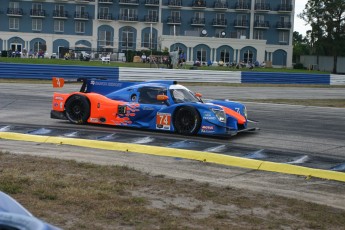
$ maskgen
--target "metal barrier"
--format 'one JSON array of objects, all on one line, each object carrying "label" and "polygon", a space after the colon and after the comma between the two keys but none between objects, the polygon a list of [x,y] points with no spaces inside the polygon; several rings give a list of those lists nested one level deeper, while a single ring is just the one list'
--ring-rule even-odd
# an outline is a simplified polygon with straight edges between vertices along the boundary
[{"label": "metal barrier", "polygon": [[247,83],[270,84],[312,84],[335,85],[345,85],[345,75],[314,74],[293,73],[271,72],[254,72],[226,71],[199,70],[179,69],[136,68],[120,67],[105,67],[49,65],[27,64],[20,64],[0,63],[0,78],[35,79],[49,79],[54,76],[69,79],[74,79],[82,77],[96,77],[111,78],[115,80],[132,81],[165,80],[173,80],[185,82],[204,82],[227,83]]},{"label": "metal barrier", "polygon": [[242,77],[241,82],[244,83],[250,83],[277,84],[317,84],[330,85],[330,75],[328,74],[311,74],[295,73],[269,72],[271,73],[263,72],[242,72]]},{"label": "metal barrier", "polygon": [[115,80],[119,79],[119,68],[100,67],[78,66],[71,66],[51,65],[29,64],[20,64],[0,63],[0,78],[35,79],[49,79],[53,77],[53,76],[66,78],[67,79],[75,79],[83,77],[98,77],[111,78]]}]

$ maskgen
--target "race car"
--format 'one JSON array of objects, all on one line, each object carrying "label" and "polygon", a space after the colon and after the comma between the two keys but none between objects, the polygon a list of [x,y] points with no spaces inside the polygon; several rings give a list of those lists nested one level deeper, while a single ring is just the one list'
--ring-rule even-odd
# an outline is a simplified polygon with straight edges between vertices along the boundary
[{"label": "race car", "polygon": [[[68,120],[72,123],[77,124],[84,124],[88,123],[130,127],[153,130],[158,130],[188,135],[230,136],[245,131],[253,131],[257,128],[247,128],[248,123],[246,107],[241,103],[225,100],[213,100],[203,101],[201,93],[194,93],[190,90],[174,81],[159,81],[133,82],[117,81],[106,79],[89,78],[87,79],[80,79],[83,83],[79,92],[65,93],[61,93],[55,92],[53,96],[51,118]],[[54,87],[63,87],[64,83],[64,79],[60,78],[53,78],[53,83]]]}]

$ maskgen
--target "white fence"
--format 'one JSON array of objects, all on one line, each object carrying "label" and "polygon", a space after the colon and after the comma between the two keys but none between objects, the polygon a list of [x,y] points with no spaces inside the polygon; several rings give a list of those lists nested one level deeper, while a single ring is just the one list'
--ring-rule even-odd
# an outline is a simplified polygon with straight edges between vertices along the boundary
[{"label": "white fence", "polygon": [[197,70],[175,69],[165,69],[143,68],[127,68],[119,67],[119,79],[122,80],[138,81],[157,80],[172,80],[184,82],[208,82],[237,83],[241,83],[241,71],[215,71]]}]

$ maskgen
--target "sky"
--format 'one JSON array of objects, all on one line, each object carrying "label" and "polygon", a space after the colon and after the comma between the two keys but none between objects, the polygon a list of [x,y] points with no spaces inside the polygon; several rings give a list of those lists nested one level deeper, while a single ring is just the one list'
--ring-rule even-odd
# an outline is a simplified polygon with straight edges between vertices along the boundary
[{"label": "sky", "polygon": [[294,27],[294,31],[296,31],[303,35],[304,36],[306,35],[306,31],[309,30],[310,30],[310,26],[306,25],[305,26],[306,22],[301,19],[300,19],[296,16],[303,11],[307,2],[307,0],[295,0],[295,10]]}]

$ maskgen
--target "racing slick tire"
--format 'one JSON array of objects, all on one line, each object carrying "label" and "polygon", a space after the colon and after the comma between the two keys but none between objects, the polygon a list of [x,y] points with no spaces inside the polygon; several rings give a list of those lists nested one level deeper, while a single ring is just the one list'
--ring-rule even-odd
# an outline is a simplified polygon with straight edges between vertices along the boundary
[{"label": "racing slick tire", "polygon": [[66,116],[71,123],[78,124],[85,124],[87,121],[90,115],[90,104],[87,98],[83,95],[75,94],[70,97],[67,101],[65,105],[65,108]]},{"label": "racing slick tire", "polygon": [[195,134],[199,131],[201,124],[201,118],[199,112],[194,107],[188,106],[183,106],[179,108],[178,108],[174,114],[173,118],[173,122],[176,132],[182,134],[187,135],[191,135]]}]

